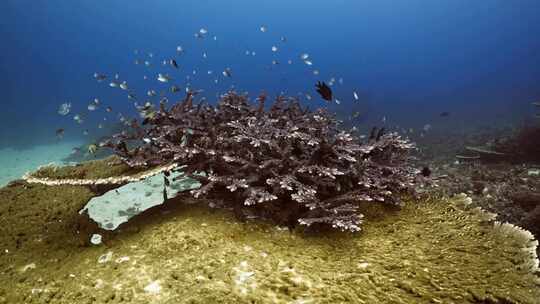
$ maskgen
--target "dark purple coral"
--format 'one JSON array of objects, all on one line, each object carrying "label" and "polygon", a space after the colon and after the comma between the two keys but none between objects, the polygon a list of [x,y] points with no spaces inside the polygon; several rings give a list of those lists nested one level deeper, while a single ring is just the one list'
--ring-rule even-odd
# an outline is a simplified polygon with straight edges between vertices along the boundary
[{"label": "dark purple coral", "polygon": [[[323,110],[311,111],[302,107],[296,99],[279,96],[266,111],[264,96],[259,96],[258,105],[250,105],[247,97],[231,92],[222,96],[216,107],[204,104],[193,105],[193,94],[189,93],[183,102],[177,103],[168,110],[162,105],[146,122],[144,128],[133,122],[134,132],[117,135],[103,145],[111,147],[129,165],[134,167],[162,165],[174,162],[184,165],[185,175],[201,182],[201,188],[191,191],[194,197],[204,197],[225,200],[237,210],[249,210],[291,225],[299,224],[308,226],[321,224],[348,231],[358,231],[363,218],[358,209],[360,202],[382,202],[399,205],[402,194],[411,190],[417,171],[407,164],[408,151],[413,148],[413,144],[393,133],[381,134],[364,141],[338,128],[338,121]],[[139,141],[139,146],[129,150],[127,143],[132,140]]]}]

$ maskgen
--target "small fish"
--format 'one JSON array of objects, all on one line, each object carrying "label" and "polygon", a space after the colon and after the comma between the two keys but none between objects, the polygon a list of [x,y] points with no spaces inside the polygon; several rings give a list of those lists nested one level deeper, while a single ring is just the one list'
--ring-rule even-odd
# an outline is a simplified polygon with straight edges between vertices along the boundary
[{"label": "small fish", "polygon": [[213,40],[216,41],[217,41],[217,36],[213,36]]},{"label": "small fish", "polygon": [[55,134],[58,139],[62,139],[64,135],[65,130],[62,128],[60,128],[56,130],[55,133]]},{"label": "small fish", "polygon": [[433,127],[429,124],[425,124],[423,127],[423,129],[426,133],[427,132]]},{"label": "small fish", "polygon": [[126,81],[124,81],[118,86],[123,90],[128,90],[128,86]]},{"label": "small fish", "polygon": [[205,59],[207,59],[207,53],[205,52],[203,52],[202,57]]},{"label": "small fish", "polygon": [[132,100],[136,100],[136,96],[134,94],[130,93],[128,93],[128,99]]},{"label": "small fish", "polygon": [[271,48],[272,52],[277,52],[278,50],[279,49],[275,46],[272,46]]},{"label": "small fish", "polygon": [[163,82],[169,82],[171,78],[167,75],[162,75],[164,74],[159,73],[157,79],[158,81]]},{"label": "small fish", "polygon": [[151,64],[149,61],[144,61],[145,66],[149,67]]},{"label": "small fish", "polygon": [[385,123],[387,119],[386,116],[383,116],[381,120],[382,123]]},{"label": "small fish", "polygon": [[184,52],[184,50],[182,46],[177,46],[176,51],[178,54],[183,54]]},{"label": "small fish", "polygon": [[83,131],[83,135],[85,135],[85,136],[89,134],[89,132],[87,129]]},{"label": "small fish", "polygon": [[209,75],[213,74],[213,71],[212,70],[208,70],[207,73]]},{"label": "small fish", "polygon": [[282,42],[286,42],[287,41],[286,37],[282,36],[280,38],[281,43]]},{"label": "small fish", "polygon": [[290,59],[286,62],[290,65],[293,63],[291,59]]},{"label": "small fish", "polygon": [[108,106],[106,109],[106,112],[110,112],[108,113],[112,112],[112,107]]},{"label": "small fish", "polygon": [[177,69],[179,68],[179,67],[175,59],[170,59],[169,63],[174,67]]},{"label": "small fish", "polygon": [[358,111],[357,111],[353,113],[352,118],[354,119],[359,117],[360,116],[360,112]]},{"label": "small fish", "polygon": [[226,77],[232,77],[232,73],[230,68],[225,68],[225,70],[221,73]]},{"label": "small fish", "polygon": [[151,58],[155,57],[153,56],[155,55],[151,52],[147,54],[149,55],[148,56]]},{"label": "small fish", "polygon": [[276,60],[272,60],[272,65],[277,65],[280,63]]},{"label": "small fish", "polygon": [[100,100],[98,98],[94,98],[93,103],[97,105],[101,104],[100,103]]},{"label": "small fish", "polygon": [[450,116],[450,112],[442,112],[438,115],[441,117],[446,117]]},{"label": "small fish", "polygon": [[119,75],[117,72],[114,77],[117,81],[119,79]]},{"label": "small fish", "polygon": [[135,65],[139,65],[141,63],[139,59],[135,59],[134,62]]},{"label": "small fish", "polygon": [[208,33],[208,30],[205,28],[201,28],[199,31],[200,34],[204,35]]},{"label": "small fish", "polygon": [[314,86],[318,89],[316,91],[320,94],[323,99],[327,101],[331,101],[332,99],[332,92],[330,88],[326,85],[326,83],[318,81],[318,83]]},{"label": "small fish", "polygon": [[72,155],[74,155],[80,153],[81,149],[78,147],[74,147],[73,149],[72,147],[71,154]]},{"label": "small fish", "polygon": [[422,176],[427,177],[429,177],[431,174],[432,173],[429,167],[426,166],[422,168],[421,172],[420,172]]},{"label": "small fish", "polygon": [[175,93],[180,91],[180,88],[178,86],[174,85],[170,87],[170,89],[172,93]]},{"label": "small fish", "polygon": [[196,32],[194,35],[194,37],[200,39],[204,38],[204,35],[199,32]]},{"label": "small fish", "polygon": [[96,73],[93,74],[93,77],[99,82],[101,82],[107,78],[107,76],[103,74],[100,74],[96,72]]},{"label": "small fish", "polygon": [[98,128],[101,129],[103,128],[103,126],[100,122],[100,124],[98,124]]},{"label": "small fish", "polygon": [[116,81],[111,81],[109,84],[109,86],[114,88],[115,87],[119,87],[120,85],[120,83]]},{"label": "small fish", "polygon": [[88,111],[95,111],[97,109],[97,105],[93,103],[90,103],[87,107]]},{"label": "small fish", "polygon": [[267,31],[267,27],[263,25],[264,26],[260,26],[260,28],[259,28],[262,33],[263,31],[263,33]]},{"label": "small fish", "polygon": [[313,74],[315,75],[319,75],[320,74],[319,70],[313,70]]},{"label": "small fish", "polygon": [[73,118],[77,123],[82,124],[84,121],[82,117],[78,114],[76,114]]},{"label": "small fish", "polygon": [[313,62],[310,60],[304,60],[304,63],[309,66],[313,65]]},{"label": "small fish", "polygon": [[356,91],[353,91],[353,96],[355,100],[359,100],[359,97]]},{"label": "small fish", "polygon": [[157,92],[154,90],[148,90],[147,93],[147,95],[151,97],[156,96],[157,96]]},{"label": "small fish", "polygon": [[57,113],[63,116],[64,116],[70,113],[71,107],[71,103],[64,103],[60,105],[58,110]]},{"label": "small fish", "polygon": [[256,52],[254,51],[252,51],[251,54],[252,56],[256,56]]},{"label": "small fish", "polygon": [[88,153],[92,155],[95,155],[97,153],[98,147],[96,144],[90,144],[87,149]]},{"label": "small fish", "polygon": [[311,100],[312,98],[312,96],[310,94],[306,93],[305,96],[307,100]]},{"label": "small fish", "polygon": [[309,54],[305,53],[304,53],[300,55],[301,60],[307,60],[309,58]]},{"label": "small fish", "polygon": [[336,98],[335,100],[336,104],[340,105],[341,103],[341,101]]},{"label": "small fish", "polygon": [[149,79],[148,78],[148,76],[144,75],[143,78],[145,80]]}]

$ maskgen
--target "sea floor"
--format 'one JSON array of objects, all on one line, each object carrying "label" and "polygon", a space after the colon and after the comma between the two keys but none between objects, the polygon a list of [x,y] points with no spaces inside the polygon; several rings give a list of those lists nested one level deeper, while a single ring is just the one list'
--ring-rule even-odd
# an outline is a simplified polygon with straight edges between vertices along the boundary
[{"label": "sea floor", "polygon": [[62,158],[63,159],[69,156],[73,148],[82,144],[81,142],[69,141],[61,141],[57,143],[45,145],[38,145],[31,148],[20,149],[4,148],[0,148],[0,188],[6,185],[11,181],[21,178],[21,176],[27,172],[35,170],[40,166],[51,163],[63,164]]},{"label": "sea floor", "polygon": [[[334,303],[537,303],[540,296],[540,278],[530,270],[531,247],[527,237],[510,226],[497,226],[481,211],[468,207],[464,199],[433,198],[416,201],[412,200],[399,210],[374,204],[366,205],[363,231],[355,235],[336,232],[307,234],[260,220],[241,222],[231,211],[212,208],[210,202],[181,196],[139,214],[113,232],[101,230],[78,213],[88,201],[106,191],[95,187],[66,185],[50,186],[17,181],[0,190],[0,303]],[[126,174],[126,169],[119,165],[112,167],[108,161],[98,161],[61,169],[42,169],[41,174],[53,174],[57,178],[103,178],[109,172],[115,176]],[[104,240],[98,245],[88,244],[88,237],[94,233],[100,233]]]}]

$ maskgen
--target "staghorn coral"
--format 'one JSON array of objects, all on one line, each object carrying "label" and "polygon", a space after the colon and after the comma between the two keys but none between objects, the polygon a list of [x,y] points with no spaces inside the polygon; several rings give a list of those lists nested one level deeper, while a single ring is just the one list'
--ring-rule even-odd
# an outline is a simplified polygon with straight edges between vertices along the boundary
[{"label": "staghorn coral", "polygon": [[[417,171],[407,165],[407,153],[415,146],[394,133],[384,134],[384,130],[374,130],[369,139],[363,142],[352,134],[339,130],[338,121],[322,109],[314,111],[302,107],[296,99],[279,96],[266,111],[265,106],[266,95],[259,96],[257,105],[250,105],[247,97],[233,92],[223,95],[216,106],[201,103],[194,105],[193,100],[195,93],[189,92],[184,100],[167,110],[162,102],[159,110],[143,121],[143,127],[133,120],[130,132],[122,132],[101,144],[111,148],[127,164],[133,167],[150,166],[161,166],[172,163],[183,165],[185,175],[199,181],[203,187],[190,191],[195,198],[202,197],[224,199],[242,213],[249,211],[265,217],[273,218],[290,226],[298,224],[307,226],[322,225],[354,232],[360,230],[362,215],[358,212],[359,202],[382,202],[394,205],[400,205],[400,195],[411,190]],[[136,145],[134,149],[128,149],[134,141]]]}]

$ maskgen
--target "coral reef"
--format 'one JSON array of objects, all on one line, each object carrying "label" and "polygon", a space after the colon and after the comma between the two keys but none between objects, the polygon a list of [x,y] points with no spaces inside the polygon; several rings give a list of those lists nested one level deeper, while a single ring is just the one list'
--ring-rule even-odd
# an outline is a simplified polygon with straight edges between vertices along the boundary
[{"label": "coral reef", "polygon": [[323,110],[312,111],[302,107],[296,99],[280,96],[265,110],[266,95],[259,96],[257,105],[251,105],[246,96],[230,92],[221,97],[216,107],[202,103],[195,105],[193,101],[195,93],[189,92],[184,100],[167,109],[162,102],[158,112],[147,113],[142,127],[135,119],[131,124],[132,130],[118,134],[100,145],[112,148],[130,167],[161,166],[176,163],[187,166],[183,169],[186,176],[198,180],[203,187],[192,191],[195,198],[202,197],[226,199],[242,215],[248,210],[264,217],[273,218],[288,225],[327,226],[349,231],[359,231],[363,216],[358,212],[358,203],[371,201],[397,205],[401,203],[400,196],[411,191],[417,171],[407,164],[408,151],[415,146],[394,133],[385,134],[383,129],[374,129],[369,139],[363,142],[358,137],[339,129],[339,122]]}]

